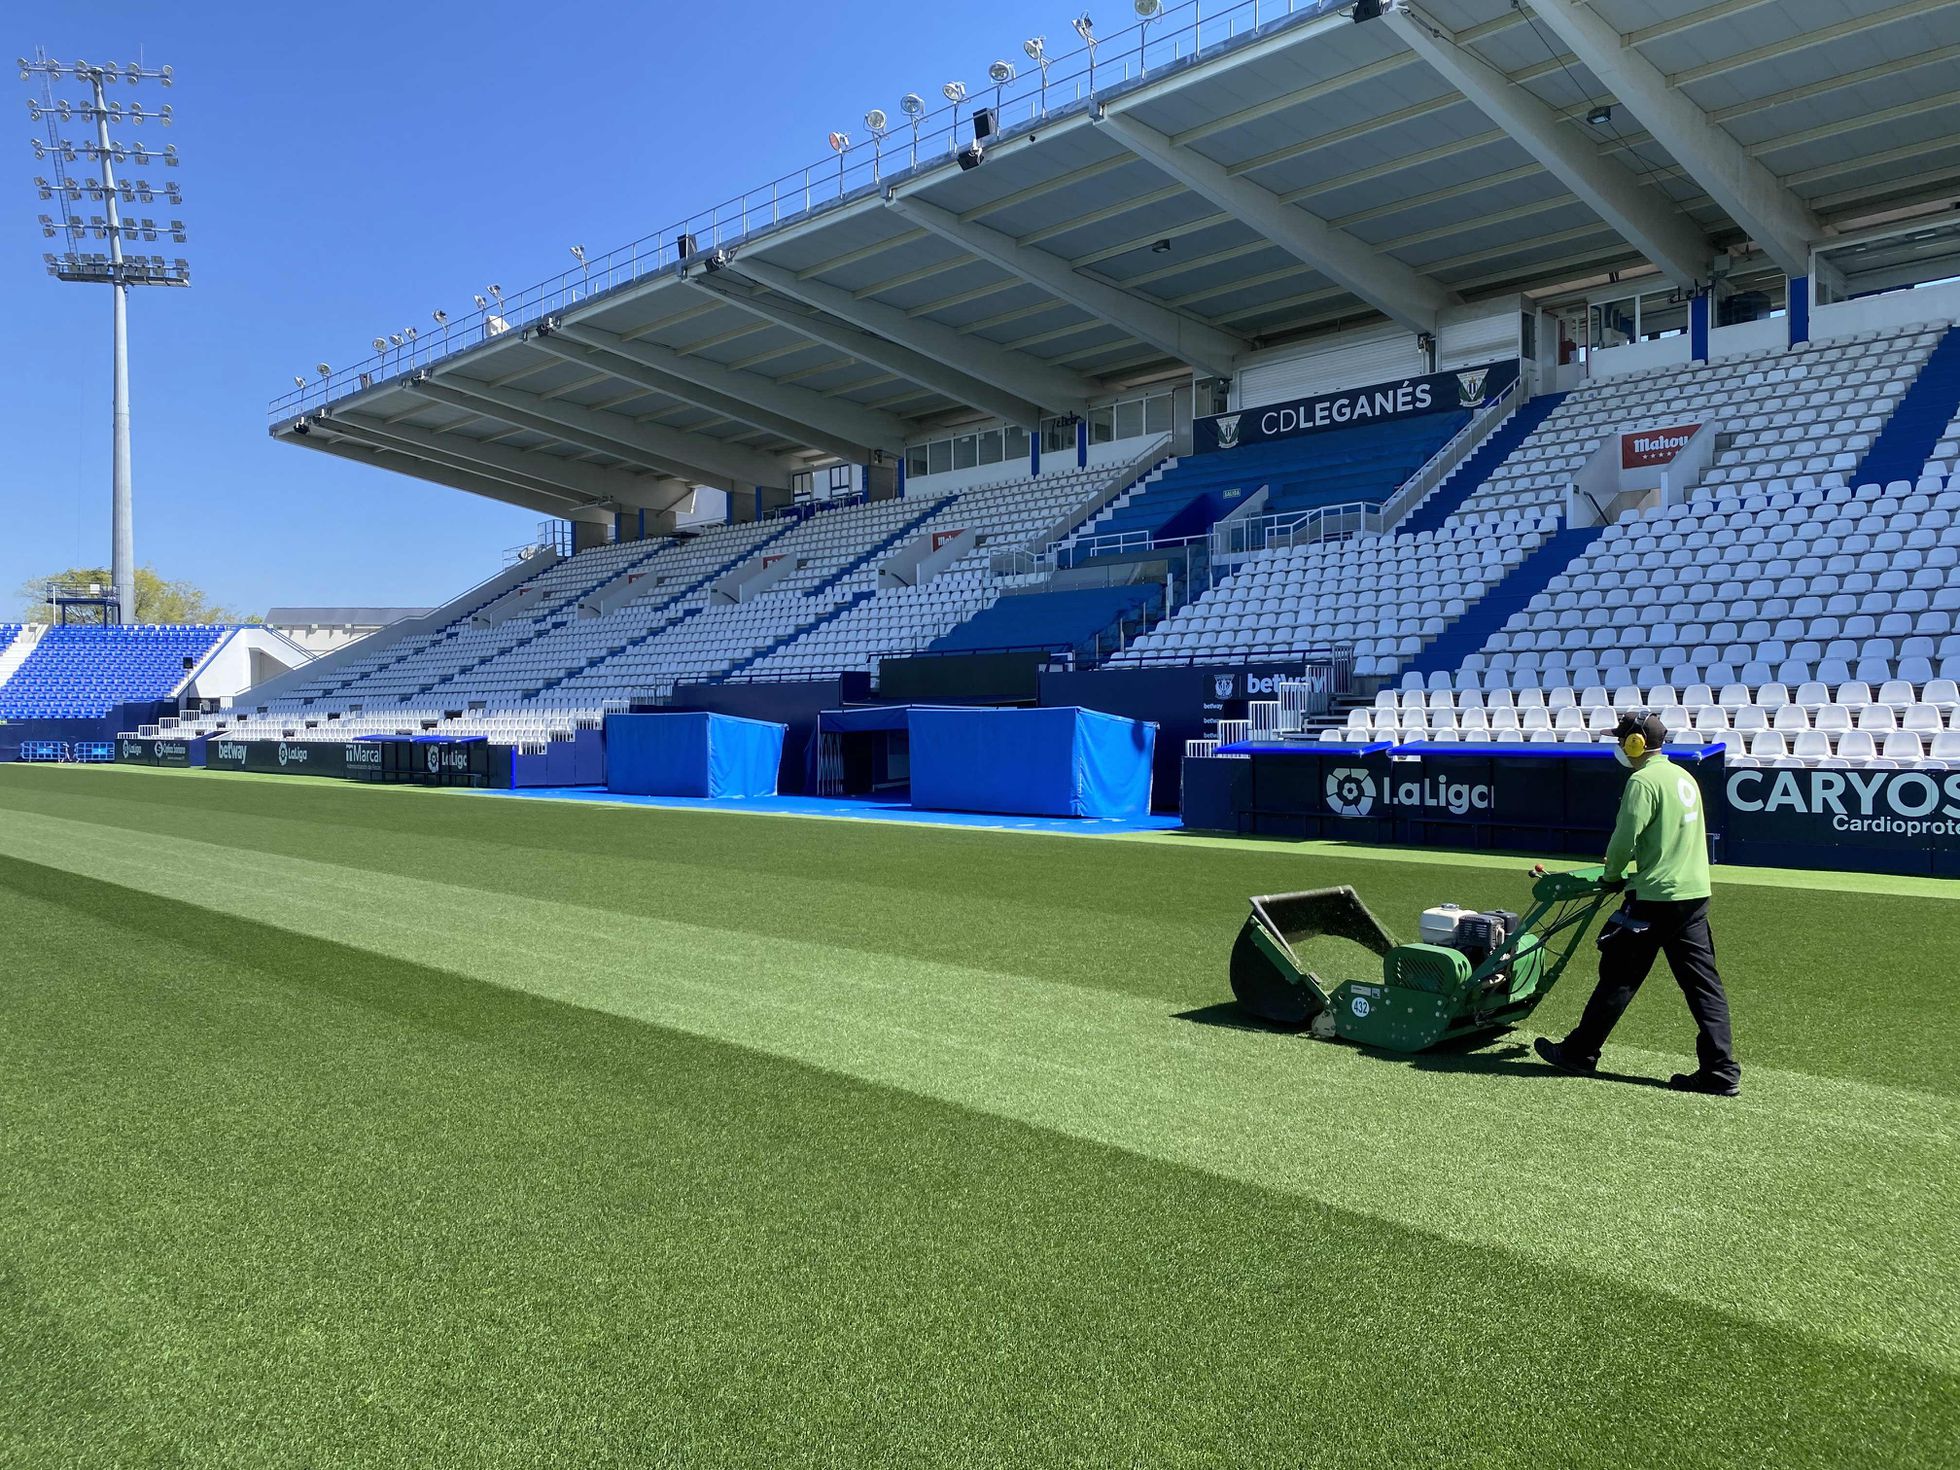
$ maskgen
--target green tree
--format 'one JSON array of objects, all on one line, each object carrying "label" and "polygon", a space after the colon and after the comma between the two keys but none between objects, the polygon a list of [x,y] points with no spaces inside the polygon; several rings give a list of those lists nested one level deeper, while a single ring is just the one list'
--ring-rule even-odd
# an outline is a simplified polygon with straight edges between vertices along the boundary
[{"label": "green tree", "polygon": [[[141,623],[256,623],[263,620],[257,616],[245,616],[211,601],[202,589],[186,580],[167,581],[150,566],[142,566],[135,571],[136,607],[131,615],[126,610],[126,621]],[[24,603],[23,616],[26,621],[53,621],[59,612],[46,601],[50,582],[70,587],[111,586],[113,579],[108,568],[90,567],[69,569],[25,582],[19,591]],[[75,607],[69,611],[69,621],[100,622],[97,610]]]}]

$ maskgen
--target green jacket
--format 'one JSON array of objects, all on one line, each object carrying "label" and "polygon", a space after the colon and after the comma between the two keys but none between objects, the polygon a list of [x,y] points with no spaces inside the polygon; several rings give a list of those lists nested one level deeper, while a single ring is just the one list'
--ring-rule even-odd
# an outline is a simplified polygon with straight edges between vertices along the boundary
[{"label": "green jacket", "polygon": [[1700,791],[1693,777],[1660,753],[1647,758],[1628,778],[1604,863],[1607,880],[1623,878],[1631,861],[1637,870],[1628,882],[1638,899],[1654,901],[1692,900],[1711,896],[1706,831]]}]

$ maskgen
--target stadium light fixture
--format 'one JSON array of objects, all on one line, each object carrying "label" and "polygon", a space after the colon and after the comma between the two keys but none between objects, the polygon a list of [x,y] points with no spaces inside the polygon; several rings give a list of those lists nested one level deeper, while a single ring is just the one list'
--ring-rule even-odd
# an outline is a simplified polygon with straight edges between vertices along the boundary
[{"label": "stadium light fixture", "polygon": [[500,284],[492,283],[486,288],[492,298],[494,298],[500,309],[503,305],[504,295],[503,290]]},{"label": "stadium light fixture", "polygon": [[1016,69],[1012,63],[1004,59],[997,59],[988,66],[988,76],[995,86],[996,97],[993,111],[997,118],[1001,112],[1004,86],[1016,77]]},{"label": "stadium light fixture", "polygon": [[839,196],[841,197],[845,191],[846,156],[851,146],[851,141],[848,134],[833,130],[827,134],[827,144],[838,158],[839,176]]},{"label": "stadium light fixture", "polygon": [[322,362],[315,365],[315,371],[323,382],[331,377],[332,370],[329,364]]},{"label": "stadium light fixture", "polygon": [[432,313],[432,318],[439,326],[446,325],[449,319],[447,312],[441,309],[435,309]]},{"label": "stadium light fixture", "polygon": [[922,97],[915,93],[907,93],[900,100],[900,109],[910,120],[913,135],[911,157],[912,165],[917,166],[919,133],[926,110],[926,105]]},{"label": "stadium light fixture", "polygon": [[942,85],[942,93],[952,105],[951,125],[949,131],[949,140],[953,149],[957,150],[958,144],[957,136],[960,106],[967,96],[967,90],[964,83],[956,80]]},{"label": "stadium light fixture", "polygon": [[[140,63],[94,65],[83,59],[64,64],[37,50],[32,58],[18,58],[19,75],[36,91],[28,100],[29,117],[41,130],[30,140],[35,159],[52,162],[51,176],[35,176],[37,194],[59,204],[59,218],[40,217],[43,238],[62,238],[65,250],[43,255],[44,267],[59,281],[108,285],[112,291],[111,566],[119,611],[133,611],[135,604],[127,316],[127,292],[132,285],[189,285],[189,262],[134,253],[136,241],[156,242],[163,227],[150,217],[124,219],[119,206],[154,202],[147,179],[117,179],[117,169],[130,161],[147,166],[149,150],[117,139],[110,129],[156,120],[168,125],[174,116],[167,106],[154,113],[135,101],[110,100],[106,89],[151,78],[170,84],[170,69],[153,70]],[[99,169],[99,177],[76,178],[69,169],[84,162]],[[168,227],[177,243],[188,241],[183,220],[171,220]],[[87,199],[103,211],[82,218],[73,209]],[[90,237],[107,242],[105,250],[87,251],[78,247]],[[57,94],[58,84],[82,89],[80,98]],[[179,161],[174,147],[166,149],[165,162],[174,167]],[[81,125],[74,139],[64,131],[71,122]]]},{"label": "stadium light fixture", "polygon": [[1164,11],[1163,0],[1133,0],[1133,9],[1139,21],[1138,31],[1139,37],[1139,74],[1143,68],[1148,24],[1163,17]]},{"label": "stadium light fixture", "polygon": [[303,376],[295,375],[293,379],[297,388],[301,390],[305,389],[307,385],[307,381]]},{"label": "stadium light fixture", "polygon": [[881,181],[881,167],[882,143],[888,129],[888,116],[882,109],[874,108],[866,113],[864,119],[865,125],[872,138],[874,146],[874,183]]},{"label": "stadium light fixture", "polygon": [[1595,106],[1586,114],[1586,120],[1589,125],[1600,126],[1610,124],[1613,114],[1613,107],[1609,104]]}]

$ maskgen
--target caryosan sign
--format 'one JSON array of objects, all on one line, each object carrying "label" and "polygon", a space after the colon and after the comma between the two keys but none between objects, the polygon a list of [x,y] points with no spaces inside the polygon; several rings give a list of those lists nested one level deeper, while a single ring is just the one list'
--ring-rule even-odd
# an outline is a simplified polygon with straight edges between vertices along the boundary
[{"label": "caryosan sign", "polygon": [[1728,773],[1727,798],[1734,812],[1761,816],[1767,822],[1784,817],[1783,840],[1818,842],[1897,839],[1960,838],[1960,772],[1836,769],[1746,768]]},{"label": "caryosan sign", "polygon": [[1703,425],[1697,423],[1623,433],[1621,437],[1621,468],[1626,469],[1647,468],[1671,463]]},{"label": "caryosan sign", "polygon": [[1194,449],[1201,453],[1362,424],[1390,421],[1445,411],[1478,409],[1502,394],[1518,377],[1518,362],[1506,360],[1475,367],[1418,376],[1256,407],[1194,420]]}]

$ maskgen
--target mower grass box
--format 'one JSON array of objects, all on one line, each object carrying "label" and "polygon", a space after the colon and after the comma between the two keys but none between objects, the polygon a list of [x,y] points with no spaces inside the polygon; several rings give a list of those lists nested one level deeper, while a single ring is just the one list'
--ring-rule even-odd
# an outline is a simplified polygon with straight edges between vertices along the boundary
[{"label": "mower grass box", "polygon": [[[1309,1027],[1315,1036],[1401,1052],[1421,1051],[1446,1039],[1505,1029],[1525,1018],[1551,989],[1609,895],[1598,866],[1565,873],[1534,872],[1533,908],[1521,919],[1509,914],[1464,914],[1453,943],[1397,943],[1348,886],[1258,897],[1235,945],[1229,970],[1235,998],[1248,1013],[1274,1024]],[[1373,967],[1377,956],[1380,979],[1361,973]]]}]

